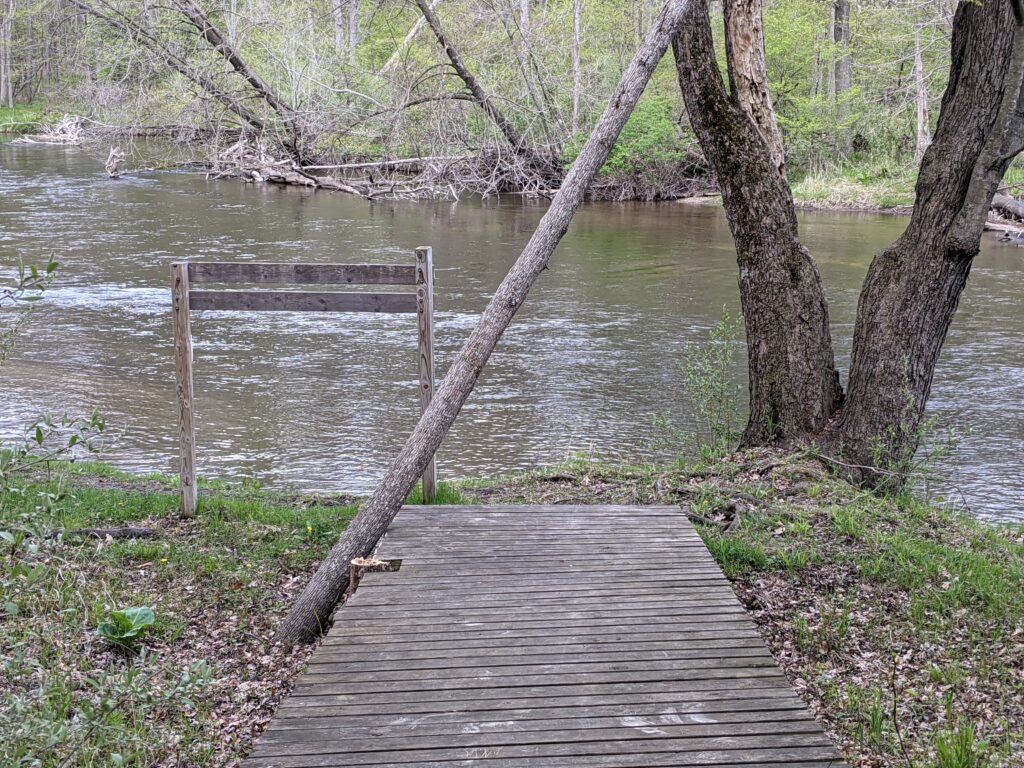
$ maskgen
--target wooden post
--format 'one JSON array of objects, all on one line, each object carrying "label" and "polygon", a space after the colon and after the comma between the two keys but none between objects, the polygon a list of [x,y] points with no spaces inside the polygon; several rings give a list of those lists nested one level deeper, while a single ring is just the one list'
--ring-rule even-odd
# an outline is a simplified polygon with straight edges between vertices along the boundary
[{"label": "wooden post", "polygon": [[196,511],[197,499],[195,468],[195,438],[193,418],[192,344],[189,299],[188,263],[175,263],[171,265],[173,316],[173,327],[178,406],[179,437],[180,445],[181,515],[184,519],[193,517]]},{"label": "wooden post", "polygon": [[[434,391],[433,326],[433,302],[434,298],[432,252],[431,247],[418,247],[416,251],[416,287],[419,340],[418,350],[421,404],[421,413],[425,413],[432,400]],[[422,495],[424,504],[432,503],[437,493],[436,453],[429,461],[422,477]]]}]

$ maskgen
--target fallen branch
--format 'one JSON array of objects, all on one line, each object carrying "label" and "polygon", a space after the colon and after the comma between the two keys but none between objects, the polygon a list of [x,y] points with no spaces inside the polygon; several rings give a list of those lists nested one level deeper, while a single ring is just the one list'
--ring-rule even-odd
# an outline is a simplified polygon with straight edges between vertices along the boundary
[{"label": "fallen branch", "polygon": [[86,528],[65,530],[52,533],[51,538],[62,534],[64,537],[73,536],[103,540],[108,539],[118,540],[139,538],[146,539],[158,538],[160,534],[157,530],[143,527],[124,526],[110,529],[94,528]]}]

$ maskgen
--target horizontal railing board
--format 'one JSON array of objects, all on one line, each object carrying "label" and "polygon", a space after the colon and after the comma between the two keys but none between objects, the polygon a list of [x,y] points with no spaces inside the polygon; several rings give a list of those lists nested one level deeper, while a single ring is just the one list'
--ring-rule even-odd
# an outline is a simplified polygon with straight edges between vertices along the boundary
[{"label": "horizontal railing board", "polygon": [[328,292],[264,291],[222,291],[198,290],[189,293],[190,310],[197,311],[211,310],[234,311],[347,312],[415,313],[417,309],[416,295],[412,293],[364,293]]},{"label": "horizontal railing board", "polygon": [[416,285],[416,269],[414,265],[361,264],[301,264],[279,263],[227,262],[218,263],[206,262],[189,262],[188,267],[190,284],[276,284],[337,285]]}]

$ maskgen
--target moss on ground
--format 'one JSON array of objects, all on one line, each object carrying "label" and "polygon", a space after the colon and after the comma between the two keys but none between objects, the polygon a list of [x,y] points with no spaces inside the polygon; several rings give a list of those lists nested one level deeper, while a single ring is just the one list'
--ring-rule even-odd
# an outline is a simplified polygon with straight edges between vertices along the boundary
[{"label": "moss on ground", "polygon": [[[0,763],[79,766],[232,765],[245,753],[287,691],[312,649],[285,650],[272,644],[273,627],[356,510],[357,498],[270,493],[253,486],[218,483],[205,486],[200,514],[193,521],[176,520],[177,495],[170,478],[129,476],[95,464],[0,497],[0,556],[2,675],[0,682]],[[852,488],[811,458],[761,450],[697,466],[613,466],[582,460],[531,473],[442,487],[441,503],[614,503],[683,505],[755,620],[774,655],[849,759],[856,766],[908,766],[959,768],[1021,765],[1024,732],[1024,530],[983,524],[910,497],[880,498]],[[97,636],[96,627],[114,608],[150,605],[158,617],[139,654],[118,651]],[[146,526],[160,534],[152,539],[84,540],[67,532],[74,528]]]}]

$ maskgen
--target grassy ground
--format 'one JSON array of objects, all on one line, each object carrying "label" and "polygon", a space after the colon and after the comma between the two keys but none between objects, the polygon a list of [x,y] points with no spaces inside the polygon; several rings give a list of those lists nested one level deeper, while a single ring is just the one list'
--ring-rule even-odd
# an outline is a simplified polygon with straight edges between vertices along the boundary
[{"label": "grassy ground", "polygon": [[[791,179],[793,195],[798,206],[839,210],[879,210],[900,212],[914,203],[914,187],[917,176],[917,166],[912,164],[873,160],[859,162],[832,172],[795,172]],[[1010,193],[1020,197],[1024,190],[1024,166],[1016,164],[1007,171],[1003,184],[1010,189]]]},{"label": "grassy ground", "polygon": [[[203,514],[185,523],[174,518],[178,498],[164,477],[130,478],[108,471],[90,471],[60,488],[55,482],[28,488],[25,494],[0,498],[0,531],[7,531],[0,554],[0,584],[4,613],[0,627],[0,766],[209,766],[226,764],[249,746],[253,732],[265,723],[308,654],[308,648],[289,653],[270,643],[275,622],[299,590],[307,574],[351,518],[355,508],[325,500],[287,498],[244,488],[212,487],[205,492]],[[142,653],[120,651],[99,637],[96,628],[114,609],[152,606],[157,620],[142,642]],[[126,525],[149,527],[159,534],[155,539],[98,540],[57,533],[85,527],[113,528]]]},{"label": "grassy ground", "polygon": [[43,103],[32,103],[30,104],[19,104],[11,108],[0,106],[0,133],[27,133],[37,130],[40,124],[45,121],[45,109]]},{"label": "grassy ground", "polygon": [[[58,483],[41,483],[24,494],[0,498],[0,530],[13,534],[0,542],[2,674],[0,682],[0,765],[62,766],[231,765],[246,751],[311,651],[287,652],[271,644],[272,629],[317,561],[352,517],[354,499],[275,495],[252,487],[220,485],[205,488],[203,509],[193,522],[175,520],[176,493],[166,477],[135,478],[94,466]],[[550,470],[445,488],[443,502],[682,503],[746,604],[777,659],[847,755],[851,765],[962,768],[1024,765],[1024,533],[1019,529],[983,525],[907,498],[882,499],[856,491],[810,458],[760,452],[691,467],[613,467],[580,460]],[[151,605],[157,617],[140,654],[115,650],[95,633],[112,608]],[[82,527],[109,528],[128,524],[153,528],[158,539],[85,540],[65,532]]]},{"label": "grassy ground", "polygon": [[831,173],[817,172],[798,174],[791,180],[794,198],[798,205],[817,208],[865,210],[893,210],[913,203],[913,190],[916,177],[916,168],[879,162],[872,162],[843,168]]}]

